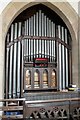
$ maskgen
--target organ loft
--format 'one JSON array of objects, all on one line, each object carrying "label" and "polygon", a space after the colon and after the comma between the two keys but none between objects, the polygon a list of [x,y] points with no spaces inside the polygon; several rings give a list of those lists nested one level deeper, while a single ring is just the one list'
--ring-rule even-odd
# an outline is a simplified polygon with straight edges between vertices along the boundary
[{"label": "organ loft", "polygon": [[37,4],[30,7],[26,9],[15,18],[11,24],[9,28],[6,36],[5,47],[5,79],[4,98],[3,103],[4,101],[4,106],[5,108],[3,114],[7,117],[3,117],[3,119],[7,118],[20,119],[26,118],[27,119],[45,119],[43,118],[52,119],[57,119],[62,120],[67,119],[65,120],[71,119],[75,120],[76,118],[80,119],[80,101],[78,101],[79,95],[79,94],[76,90],[76,85],[73,85],[72,74],[72,39],[70,31],[67,26],[67,23],[55,12],[51,9],[45,5],[41,4]]}]

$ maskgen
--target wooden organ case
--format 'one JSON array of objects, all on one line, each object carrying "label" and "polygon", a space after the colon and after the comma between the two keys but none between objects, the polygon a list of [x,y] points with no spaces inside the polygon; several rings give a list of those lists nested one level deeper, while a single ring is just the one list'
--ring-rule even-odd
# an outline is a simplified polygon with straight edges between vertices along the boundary
[{"label": "wooden organ case", "polygon": [[[76,108],[75,105],[77,100],[78,99],[73,99],[79,96],[78,93],[70,92],[64,92],[64,90],[68,89],[69,84],[72,83],[71,78],[71,37],[67,27],[60,17],[55,13],[51,10],[45,6],[41,4],[40,4],[29,8],[24,11],[13,21],[7,34],[6,41],[6,69],[4,97],[6,99],[20,98],[20,100],[23,96],[23,103],[19,104],[24,107],[23,108],[23,112],[24,118],[44,118],[65,119],[67,120],[69,117],[69,113],[73,115],[72,110],[73,104],[71,104],[71,99],[72,101],[74,100],[74,108]],[[80,106],[79,109],[77,110],[80,110]],[[78,114],[77,117],[79,116]]]},{"label": "wooden organ case", "polygon": [[[6,62],[5,91],[5,98],[16,98],[21,97],[26,93],[32,91],[42,92],[43,91],[56,91],[56,90],[60,91],[64,89],[68,88],[68,86],[71,82],[71,39],[70,34],[65,24],[59,16],[51,10],[45,6],[40,4],[32,7],[24,11],[15,19],[11,25],[7,34],[6,41]],[[45,11],[46,8],[48,12]],[[58,20],[60,21],[58,23],[57,19]]]},{"label": "wooden organ case", "polygon": [[[64,89],[68,88],[68,86],[71,82],[71,39],[70,34],[65,24],[58,15],[45,6],[40,4],[32,7],[26,10],[17,17],[13,22],[10,27],[6,37],[6,66],[5,87],[5,98],[12,98],[21,97],[26,93],[32,91],[56,91],[56,90],[60,91]],[[46,8],[47,10],[49,12],[46,12]],[[56,20],[57,17],[59,21]],[[50,14],[51,12],[52,16]]]}]

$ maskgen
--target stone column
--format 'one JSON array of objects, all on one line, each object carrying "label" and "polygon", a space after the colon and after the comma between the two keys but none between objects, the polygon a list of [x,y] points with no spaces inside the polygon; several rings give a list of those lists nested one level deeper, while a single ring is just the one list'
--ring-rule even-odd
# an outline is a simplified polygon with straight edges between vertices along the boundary
[{"label": "stone column", "polygon": [[[4,81],[5,75],[4,62],[4,58],[5,54],[4,51],[5,47],[5,43],[3,39],[2,38],[2,32],[3,34],[2,27],[2,16],[0,14],[0,99],[4,98]],[[2,106],[2,103],[0,101],[0,106]],[[2,115],[2,111],[0,111],[0,115]]]}]

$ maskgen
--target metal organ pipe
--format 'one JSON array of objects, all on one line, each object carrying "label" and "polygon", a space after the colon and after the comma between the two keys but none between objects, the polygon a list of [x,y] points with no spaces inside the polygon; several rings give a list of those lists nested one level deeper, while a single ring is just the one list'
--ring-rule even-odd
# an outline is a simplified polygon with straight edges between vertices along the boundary
[{"label": "metal organ pipe", "polygon": [[[21,55],[20,57],[21,49],[21,44],[19,40],[18,43],[18,55],[17,68],[17,73],[18,71],[17,78],[17,95],[19,98],[20,94],[20,83],[21,79],[20,77],[20,73],[21,67],[20,69],[20,64],[21,58],[20,60]],[[21,22],[19,22],[18,31],[18,37],[21,36]]]},{"label": "metal organ pipe", "polygon": [[[52,50],[52,45],[51,41],[53,40],[50,40],[49,43],[49,55],[50,57],[49,58],[51,63]],[[51,20],[49,20],[49,35],[51,38]]]},{"label": "metal organ pipe", "polygon": [[[42,13],[42,36],[44,36],[44,13]],[[44,57],[45,52],[44,51],[44,47],[45,49],[44,44],[44,40],[42,40],[42,57]]]},{"label": "metal organ pipe", "polygon": [[[47,36],[49,36],[49,18],[47,18]],[[47,53],[49,59],[49,40],[47,40]]]},{"label": "metal organ pipe", "polygon": [[[31,62],[33,59],[33,40],[31,40]],[[31,36],[33,36],[33,15],[31,18]]]},{"label": "metal organ pipe", "polygon": [[[65,50],[64,52],[65,49],[63,44],[62,47],[62,71],[63,73],[62,74],[63,78],[62,76],[63,84],[62,88],[65,89]],[[64,27],[61,27],[62,31],[61,29],[62,33],[62,40],[64,43]]]},{"label": "metal organ pipe", "polygon": [[[16,97],[16,90],[17,92],[16,88],[17,89],[16,83],[17,79],[16,81],[17,76],[16,71],[17,73],[16,69],[17,61],[17,53],[16,55],[17,51],[17,43],[15,43],[14,46],[14,57],[13,62],[14,60],[13,67],[13,97]],[[14,26],[15,27],[14,30],[15,31],[14,34],[14,39],[18,38],[17,37],[17,23],[15,23]]]},{"label": "metal organ pipe", "polygon": [[[31,61],[31,40],[29,38],[29,49],[28,47],[29,55],[28,53],[29,57],[29,61]],[[31,19],[30,17],[29,20],[29,36],[31,33],[31,21],[30,23]]]},{"label": "metal organ pipe", "polygon": [[[39,11],[39,36],[41,36],[42,29],[41,28],[41,16],[42,14],[40,9]],[[39,40],[39,57],[41,57],[42,51],[42,40]]]},{"label": "metal organ pipe", "polygon": [[[66,70],[65,68],[66,74],[66,87],[68,87],[68,63],[69,65],[68,60],[68,50],[69,49],[65,48],[66,52],[65,54],[66,60]],[[68,44],[67,31],[67,29],[65,29],[65,43]]]},{"label": "metal organ pipe", "polygon": [[[55,46],[56,48],[55,44],[55,40],[53,41],[52,39],[52,62],[55,61],[56,54],[55,51]],[[52,37],[55,37],[55,23],[51,22],[51,27],[52,25],[51,29],[52,33]]]},{"label": "metal organ pipe", "polygon": [[[44,16],[44,34],[45,38],[47,33],[46,32],[46,23],[47,19],[46,21],[46,16]],[[45,57],[47,57],[47,41],[45,39]]]},{"label": "metal organ pipe", "polygon": [[[53,62],[54,52],[54,41],[52,39],[52,50],[51,48],[52,52],[52,60]],[[53,36],[54,34],[54,29],[53,22],[51,22],[51,27],[52,25],[51,29],[52,33],[52,37],[55,37]]]},{"label": "metal organ pipe", "polygon": [[[28,57],[29,53],[29,43],[28,45],[29,41],[30,40],[26,39],[26,54],[28,62],[29,60],[29,55]],[[30,34],[29,33],[28,29],[29,25],[28,22],[29,24],[29,20],[27,18],[26,23],[26,29],[25,27],[26,31],[26,35]]]},{"label": "metal organ pipe", "polygon": [[[27,44],[26,44],[25,40],[23,40],[21,41],[21,68],[20,68],[21,69],[21,75],[20,76],[21,76],[21,82],[20,82],[20,98],[22,94],[23,94],[24,86],[23,86],[23,78],[24,78],[24,45],[27,46]],[[22,31],[23,33],[22,34],[27,34],[25,33],[25,27],[24,26],[22,27]],[[26,49],[26,46],[25,49]],[[24,24],[25,25],[25,24]],[[25,44],[24,43],[25,43]]]},{"label": "metal organ pipe", "polygon": [[[54,51],[53,49],[54,53],[53,51],[54,60],[55,62],[56,56],[56,41],[53,41],[53,47]],[[55,23],[53,23],[53,37],[55,37],[55,32],[56,28],[55,27]]]},{"label": "metal organ pipe", "polygon": [[[38,36],[38,23],[39,25],[38,20],[38,11],[36,14],[36,36]],[[37,56],[35,57],[38,57],[38,52],[39,54],[38,49],[38,45],[39,47],[38,40],[36,40],[36,52]]]},{"label": "metal organ pipe", "polygon": [[[9,94],[9,51],[10,51],[8,47],[6,50],[6,79],[5,83],[6,87],[5,92],[6,93],[5,97],[8,98],[9,96],[8,92]],[[9,42],[9,34],[8,32],[7,38],[7,42]]]},{"label": "metal organ pipe", "polygon": [[[28,56],[27,51],[28,53],[27,48],[27,39],[25,39],[23,43],[24,43],[24,56]],[[25,28],[24,35],[28,34],[27,33],[27,21],[25,21],[24,24],[24,30]]]},{"label": "metal organ pipe", "polygon": [[[35,19],[35,15],[34,13],[33,20],[33,35],[35,36],[36,35],[35,30],[35,23],[36,23]],[[34,51],[33,49],[34,53],[34,57],[35,59],[36,50],[35,45],[36,47],[36,40],[34,38],[34,46],[33,47]]]},{"label": "metal organ pipe", "polygon": [[[59,44],[59,54],[58,61],[59,67],[58,65],[59,71],[58,70],[59,77],[58,81],[59,83],[59,90],[62,90],[62,62],[61,55],[62,57],[61,48],[61,44]],[[61,28],[59,24],[58,26],[58,35],[60,39],[61,37],[61,29],[59,28]]]},{"label": "metal organ pipe", "polygon": [[[11,46],[10,49],[10,62],[9,75],[9,98],[13,97],[12,96],[12,68],[13,56],[13,46]],[[14,25],[12,23],[11,28],[11,43],[13,40],[13,29]]]}]

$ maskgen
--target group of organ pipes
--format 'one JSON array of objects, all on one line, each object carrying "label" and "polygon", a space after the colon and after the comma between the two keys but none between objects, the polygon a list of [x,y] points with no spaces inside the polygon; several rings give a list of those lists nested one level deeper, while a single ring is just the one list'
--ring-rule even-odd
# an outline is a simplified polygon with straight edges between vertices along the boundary
[{"label": "group of organ pipes", "polygon": [[[25,83],[27,87],[27,91],[29,87],[30,91],[32,89],[40,89],[40,87],[39,83],[44,84],[42,83],[46,83],[42,86],[41,84],[41,89],[45,88],[46,90],[49,86],[49,88],[54,89],[54,84],[53,87],[49,85],[48,84],[48,83],[53,84],[51,80],[53,78],[55,80],[54,83],[56,82],[56,86],[57,90],[62,90],[67,88],[69,84],[69,59],[70,59],[69,56],[71,48],[69,44],[69,33],[66,27],[59,25],[55,24],[49,17],[42,12],[42,10],[39,10],[33,15],[22,22],[14,22],[12,23],[7,35],[6,42],[6,70],[5,89],[5,98],[16,98],[21,97],[23,90],[25,91]],[[34,65],[34,60],[37,58],[44,58],[48,59],[48,63],[47,67],[36,67]],[[42,80],[38,78],[40,75],[46,76],[42,74],[44,73],[47,74],[46,78],[46,82],[45,80]],[[52,77],[48,77],[48,75],[52,75],[52,74],[48,74],[51,72],[52,73],[52,71],[54,71],[53,75]],[[40,72],[43,69],[43,73]],[[36,83],[33,81],[35,81],[39,81]],[[40,78],[44,79],[45,78],[41,77]],[[34,76],[37,75],[36,77]],[[42,81],[41,83],[40,80]],[[27,76],[27,80],[26,78]]]}]

